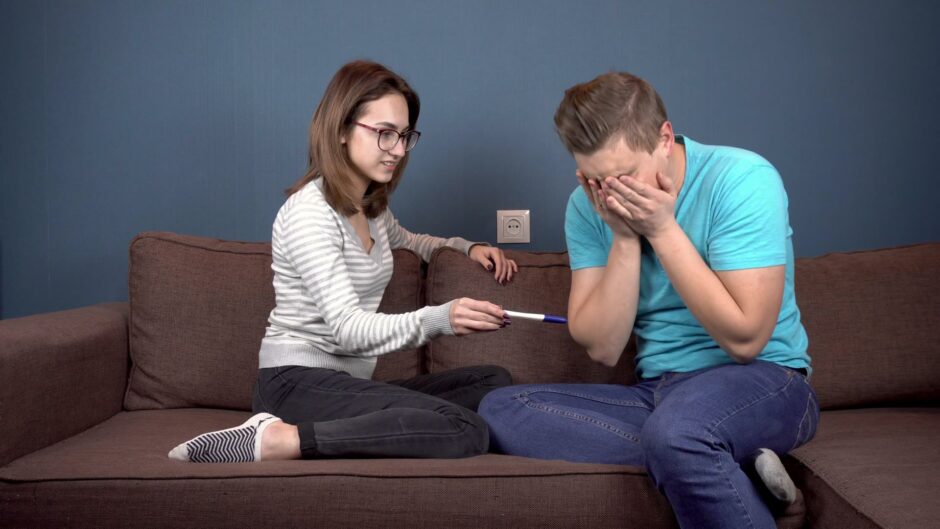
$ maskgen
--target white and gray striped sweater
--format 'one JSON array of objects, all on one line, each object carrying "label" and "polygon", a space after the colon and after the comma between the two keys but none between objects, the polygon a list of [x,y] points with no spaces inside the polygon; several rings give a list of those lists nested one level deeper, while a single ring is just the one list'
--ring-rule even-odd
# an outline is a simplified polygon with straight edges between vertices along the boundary
[{"label": "white and gray striped sweater", "polygon": [[394,315],[375,313],[393,272],[392,249],[408,248],[427,261],[436,248],[447,245],[467,254],[473,243],[460,238],[446,239],[411,233],[401,227],[388,208],[375,219],[369,219],[369,229],[375,244],[367,254],[348,219],[329,206],[321,190],[321,180],[317,179],[289,197],[278,213],[273,226],[272,249],[276,305],[269,317],[269,325],[261,344],[259,364],[261,368],[291,365],[337,369],[361,378],[371,378],[378,355],[416,347],[438,336],[454,334],[449,321],[450,304],[425,307],[413,312]]}]

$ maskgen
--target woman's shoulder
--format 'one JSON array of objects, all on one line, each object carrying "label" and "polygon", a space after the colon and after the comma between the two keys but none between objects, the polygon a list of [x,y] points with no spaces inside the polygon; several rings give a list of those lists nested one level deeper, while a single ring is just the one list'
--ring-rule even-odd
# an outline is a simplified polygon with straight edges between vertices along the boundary
[{"label": "woman's shoulder", "polygon": [[323,193],[316,180],[313,180],[289,196],[281,207],[281,211],[290,211],[296,209],[309,209],[326,211],[332,209],[327,202]]},{"label": "woman's shoulder", "polygon": [[334,224],[338,224],[339,218],[336,212],[327,202],[320,188],[314,179],[302,188],[288,197],[278,212],[278,218],[284,221],[289,221],[298,217],[310,220],[327,221]]}]

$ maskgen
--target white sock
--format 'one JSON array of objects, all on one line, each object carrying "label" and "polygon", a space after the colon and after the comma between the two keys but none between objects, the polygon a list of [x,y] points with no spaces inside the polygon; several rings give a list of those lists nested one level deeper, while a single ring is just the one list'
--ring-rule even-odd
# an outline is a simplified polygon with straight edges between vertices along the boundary
[{"label": "white sock", "polygon": [[767,488],[775,498],[789,505],[793,503],[796,499],[796,487],[776,453],[769,449],[765,448],[761,448],[754,462],[754,467],[757,474]]},{"label": "white sock", "polygon": [[181,461],[204,462],[248,462],[261,460],[261,441],[263,432],[269,425],[281,420],[269,413],[260,413],[251,417],[244,423],[237,427],[202,434],[188,441],[177,446],[168,453],[168,457]]}]

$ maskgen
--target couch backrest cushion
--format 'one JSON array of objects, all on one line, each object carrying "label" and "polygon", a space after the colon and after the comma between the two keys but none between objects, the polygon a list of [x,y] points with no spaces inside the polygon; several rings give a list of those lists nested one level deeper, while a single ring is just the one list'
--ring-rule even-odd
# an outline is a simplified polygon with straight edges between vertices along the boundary
[{"label": "couch backrest cushion", "polygon": [[832,408],[913,403],[935,403],[940,401],[940,242],[903,247],[850,253],[839,253],[797,260],[795,281],[797,300],[810,341],[809,349],[814,369],[812,384],[816,390],[823,408]]},{"label": "couch backrest cushion", "polygon": [[[566,325],[517,320],[507,327],[491,333],[477,333],[461,337],[445,337],[437,339],[427,346],[428,368],[431,373],[469,365],[496,364],[509,369],[515,383],[572,382],[631,383],[635,380],[633,361],[635,354],[632,340],[616,368],[608,368],[590,360],[584,349],[571,339]],[[462,296],[493,302],[508,310],[565,315],[570,287],[570,272],[567,253],[537,253],[506,251],[506,255],[517,262],[520,269],[513,282],[505,286],[497,284],[492,273],[455,250],[444,248],[433,255],[428,271],[427,286],[429,304],[438,305]]]},{"label": "couch backrest cushion", "polygon": [[[226,241],[162,232],[147,232],[139,235],[131,242],[129,279],[131,372],[125,399],[125,408],[129,410],[188,407],[208,407],[238,409],[250,409],[250,392],[258,369],[258,351],[274,301],[270,244]],[[394,274],[379,312],[402,312],[416,309],[420,290],[421,261],[412,252],[396,252]],[[376,374],[394,379],[413,376],[419,372],[421,353],[411,349],[381,358]]]}]

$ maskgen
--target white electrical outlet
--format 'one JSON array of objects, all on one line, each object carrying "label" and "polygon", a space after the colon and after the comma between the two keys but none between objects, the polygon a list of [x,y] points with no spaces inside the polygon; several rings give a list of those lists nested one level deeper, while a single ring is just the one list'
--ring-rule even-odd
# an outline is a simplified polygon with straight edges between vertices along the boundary
[{"label": "white electrical outlet", "polygon": [[530,243],[530,214],[529,210],[497,210],[497,243]]}]

